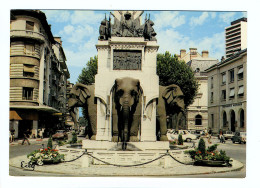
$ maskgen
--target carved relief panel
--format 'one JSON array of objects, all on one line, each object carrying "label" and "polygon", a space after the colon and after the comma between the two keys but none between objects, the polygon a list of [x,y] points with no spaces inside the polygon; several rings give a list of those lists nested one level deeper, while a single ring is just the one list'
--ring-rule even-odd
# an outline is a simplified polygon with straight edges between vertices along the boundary
[{"label": "carved relief panel", "polygon": [[113,70],[141,70],[142,58],[142,51],[140,50],[114,50],[113,57]]}]

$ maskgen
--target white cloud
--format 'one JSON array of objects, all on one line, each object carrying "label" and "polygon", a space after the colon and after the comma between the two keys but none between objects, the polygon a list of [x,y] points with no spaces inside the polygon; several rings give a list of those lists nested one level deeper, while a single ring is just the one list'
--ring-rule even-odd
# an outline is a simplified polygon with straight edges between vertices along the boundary
[{"label": "white cloud", "polygon": [[66,10],[43,10],[43,12],[44,12],[46,16],[49,21],[60,22],[65,22],[69,21],[71,13],[70,15],[70,11]]},{"label": "white cloud", "polygon": [[219,14],[219,16],[220,20],[228,24],[230,24],[230,22],[232,22],[234,20],[235,12],[225,12],[227,13],[223,13]]},{"label": "white cloud", "polygon": [[84,24],[88,23],[89,24],[100,24],[100,22],[104,19],[105,15],[100,13],[97,13],[93,11],[74,11],[74,12],[71,17],[71,23],[74,24]]},{"label": "white cloud", "polygon": [[59,36],[60,35],[63,37],[61,38],[66,38],[68,42],[73,43],[81,43],[84,38],[89,37],[97,37],[94,32],[94,28],[92,26],[88,25],[76,25],[78,26],[66,25],[63,30],[59,32]]},{"label": "white cloud", "polygon": [[161,29],[169,26],[173,28],[175,28],[184,24],[185,24],[185,16],[183,15],[179,15],[179,12],[177,11],[172,12],[168,11],[162,11],[162,12],[155,14],[154,13],[155,20],[154,18],[154,23],[156,23],[154,27],[156,31],[162,30]]},{"label": "white cloud", "polygon": [[160,32],[157,37],[158,43],[160,47],[159,48],[159,53],[163,53],[166,51],[170,51],[171,54],[178,54],[180,53],[180,49],[185,49],[188,51],[190,47],[194,47],[197,48],[199,53],[203,50],[208,50],[209,52],[209,57],[220,59],[224,54],[224,32],[214,34],[214,35],[210,37],[206,37],[197,39],[193,39],[173,30],[166,30]]},{"label": "white cloud", "polygon": [[190,21],[190,25],[192,26],[201,25],[205,22],[209,15],[208,12],[204,12],[200,15],[202,16],[196,17],[191,17]]}]

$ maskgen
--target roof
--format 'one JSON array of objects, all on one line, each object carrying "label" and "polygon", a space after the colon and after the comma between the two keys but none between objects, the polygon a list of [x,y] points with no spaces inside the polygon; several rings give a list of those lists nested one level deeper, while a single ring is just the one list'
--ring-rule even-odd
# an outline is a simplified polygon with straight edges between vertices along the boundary
[{"label": "roof", "polygon": [[213,69],[212,68],[220,66],[238,57],[242,55],[247,53],[247,48],[245,49],[240,51],[234,54],[228,58],[223,61],[220,62],[212,66],[205,70],[207,72],[211,70],[209,69]]},{"label": "roof", "polygon": [[47,21],[47,19],[45,15],[42,11],[38,10],[28,10],[14,9],[16,10],[11,10],[10,15],[11,13],[11,20],[15,20],[15,17],[21,15],[31,16],[40,20],[41,24],[42,24],[45,31],[50,41],[50,42],[54,44],[55,42],[54,38],[52,34],[50,26]]}]

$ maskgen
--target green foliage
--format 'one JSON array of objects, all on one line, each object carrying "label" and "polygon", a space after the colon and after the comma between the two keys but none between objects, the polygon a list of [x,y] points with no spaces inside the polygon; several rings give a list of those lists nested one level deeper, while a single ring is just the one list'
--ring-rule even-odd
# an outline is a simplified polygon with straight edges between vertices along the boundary
[{"label": "green foliage", "polygon": [[89,61],[87,62],[86,67],[83,68],[81,73],[78,78],[78,82],[84,84],[89,85],[95,83],[95,76],[97,73],[97,68],[98,60],[97,56],[94,56],[94,58],[91,57]]},{"label": "green foliage", "polygon": [[178,137],[178,145],[183,145],[183,139],[181,133]]},{"label": "green foliage", "polygon": [[208,147],[207,151],[210,152],[212,152],[216,150],[218,145],[219,144],[215,144],[213,145]]},{"label": "green foliage", "polygon": [[77,135],[74,131],[72,134],[72,139],[70,143],[75,144],[73,143],[77,143]]},{"label": "green foliage", "polygon": [[199,142],[198,149],[202,154],[203,156],[206,152],[206,149],[205,142],[203,138],[200,138]]},{"label": "green foliage", "polygon": [[58,140],[57,143],[59,146],[62,146],[66,144],[67,143],[63,140]]},{"label": "green foliage", "polygon": [[215,144],[207,148],[204,153],[200,150],[202,150],[206,148],[202,146],[206,143],[204,142],[202,142],[203,139],[200,139],[201,147],[199,144],[199,147],[194,150],[189,150],[185,151],[185,153],[190,155],[190,157],[196,161],[205,160],[225,161],[228,162],[230,161],[230,157],[227,156],[225,152],[226,151],[220,150],[218,153],[217,148],[218,144]]},{"label": "green foliage", "polygon": [[194,73],[190,67],[183,61],[179,61],[177,56],[175,55],[171,55],[167,50],[164,55],[159,53],[157,56],[157,74],[159,77],[159,84],[163,86],[167,86],[173,84],[174,84],[178,85],[181,89],[184,95],[184,102],[186,107],[192,104],[193,100],[196,95],[198,88],[198,84],[194,76]]},{"label": "green foliage", "polygon": [[51,150],[53,146],[52,143],[52,136],[50,136],[48,140],[47,147],[47,148],[51,148]]},{"label": "green foliage", "polygon": [[48,148],[36,150],[27,155],[27,158],[33,163],[37,163],[39,165],[43,165],[43,160],[53,160],[53,162],[62,162],[60,161],[64,160],[64,154],[59,154],[58,150],[54,149],[51,149],[49,146]]}]

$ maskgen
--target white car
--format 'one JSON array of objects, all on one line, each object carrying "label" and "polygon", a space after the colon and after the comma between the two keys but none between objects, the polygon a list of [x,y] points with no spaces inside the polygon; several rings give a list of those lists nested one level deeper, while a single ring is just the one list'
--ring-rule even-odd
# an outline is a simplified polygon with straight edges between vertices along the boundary
[{"label": "white car", "polygon": [[229,139],[233,139],[232,138],[234,135],[235,134],[231,131],[225,131],[223,134],[223,135],[225,139],[225,140]]},{"label": "white car", "polygon": [[179,135],[181,134],[184,141],[191,142],[192,140],[196,140],[197,138],[197,136],[188,132],[187,130],[179,130],[177,131],[169,131],[167,132],[167,136],[169,141],[171,140],[178,139]]}]

